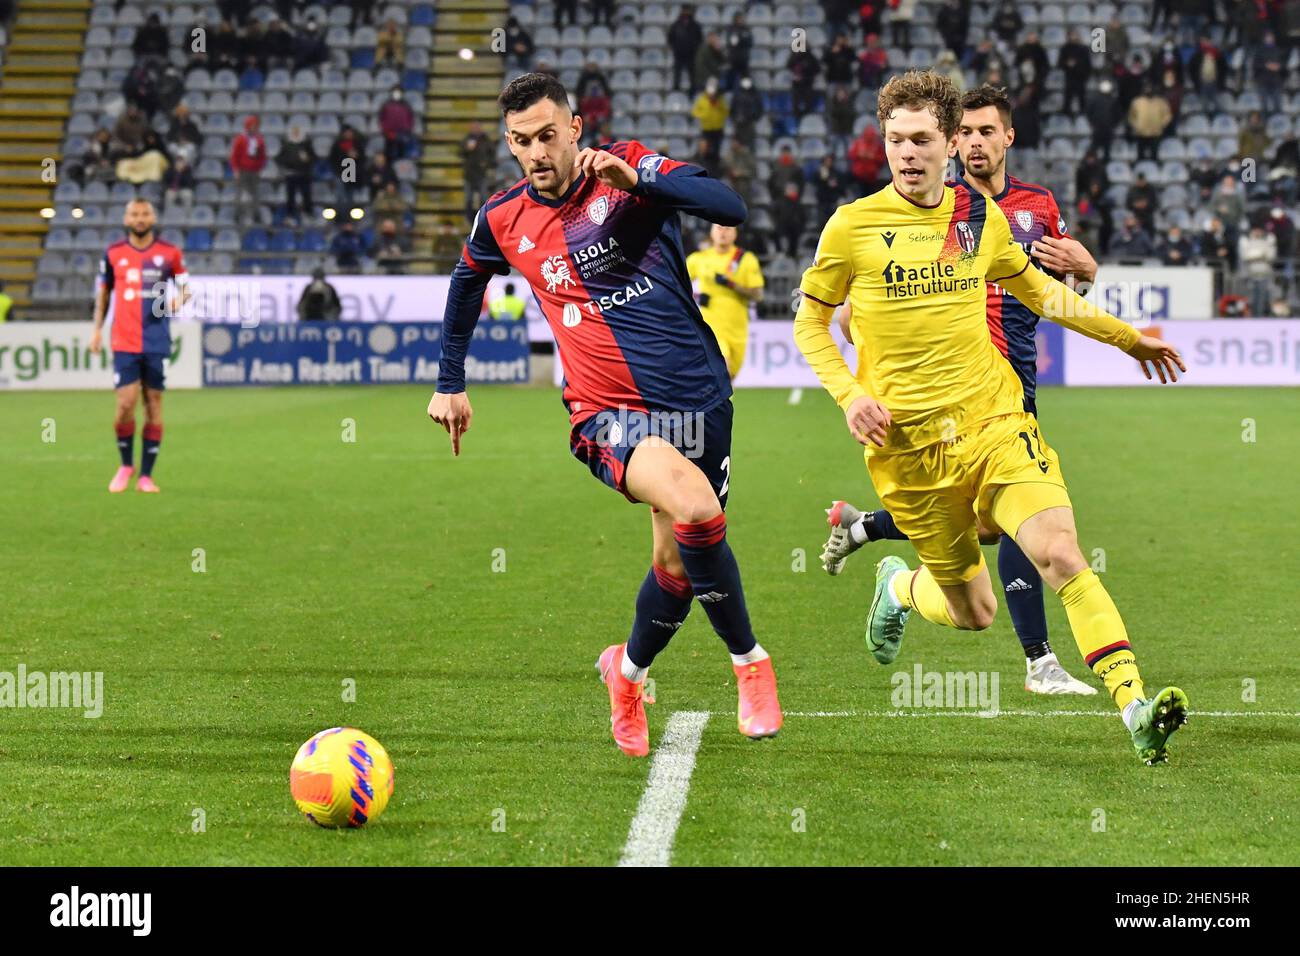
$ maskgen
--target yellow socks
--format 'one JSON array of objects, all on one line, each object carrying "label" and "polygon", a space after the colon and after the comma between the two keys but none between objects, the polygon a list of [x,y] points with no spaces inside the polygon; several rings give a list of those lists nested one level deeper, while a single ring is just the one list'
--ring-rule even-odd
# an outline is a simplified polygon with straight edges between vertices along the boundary
[{"label": "yellow socks", "polygon": [[928,621],[954,628],[956,627],[949,614],[945,596],[933,578],[928,568],[923,565],[915,571],[905,571],[897,574],[889,581],[894,595],[903,607],[913,609]]},{"label": "yellow socks", "polygon": [[1086,663],[1104,684],[1119,708],[1123,710],[1132,700],[1145,697],[1142,680],[1119,612],[1099,579],[1091,569],[1085,569],[1066,582],[1058,592],[1064,606],[1077,646]]}]

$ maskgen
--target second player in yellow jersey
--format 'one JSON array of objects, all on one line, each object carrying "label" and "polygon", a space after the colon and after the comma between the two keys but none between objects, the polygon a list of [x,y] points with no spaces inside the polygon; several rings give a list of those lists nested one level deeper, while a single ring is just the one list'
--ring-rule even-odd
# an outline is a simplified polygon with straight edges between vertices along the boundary
[{"label": "second player in yellow jersey", "polygon": [[756,255],[736,245],[737,228],[715,224],[710,229],[710,246],[687,256],[687,269],[696,289],[702,315],[715,334],[732,378],[739,373],[745,359],[751,306],[762,299],[764,280]]}]

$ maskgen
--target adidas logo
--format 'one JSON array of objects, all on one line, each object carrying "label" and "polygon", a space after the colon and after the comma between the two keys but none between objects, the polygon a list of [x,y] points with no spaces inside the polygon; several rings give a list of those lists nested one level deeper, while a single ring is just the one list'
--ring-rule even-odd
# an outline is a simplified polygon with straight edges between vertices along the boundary
[{"label": "adidas logo", "polygon": [[535,248],[535,244],[525,235],[521,239],[517,247],[517,253],[524,253]]},{"label": "adidas logo", "polygon": [[1005,592],[1028,590],[1032,590],[1032,586],[1023,581],[1021,578],[1017,578],[1004,586]]},{"label": "adidas logo", "polygon": [[663,621],[656,619],[652,619],[651,623],[657,626],[668,630],[674,632],[684,624],[684,621]]},{"label": "adidas logo", "polygon": [[729,594],[715,591],[711,591],[705,594],[697,595],[697,599],[703,603],[717,603],[727,598]]}]

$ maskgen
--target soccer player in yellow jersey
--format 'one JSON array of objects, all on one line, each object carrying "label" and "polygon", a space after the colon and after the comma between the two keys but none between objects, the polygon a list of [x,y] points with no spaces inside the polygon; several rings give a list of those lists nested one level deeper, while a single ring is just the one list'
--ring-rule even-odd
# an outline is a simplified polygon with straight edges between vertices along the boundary
[{"label": "soccer player in yellow jersey", "polygon": [[[1187,696],[1177,687],[1166,687],[1148,701],[1120,613],[1079,550],[1071,505],[1057,457],[1024,407],[1023,386],[990,338],[986,317],[985,281],[998,283],[1036,313],[1128,353],[1165,383],[1186,369],[1175,348],[1103,312],[1044,272],[1033,268],[996,203],[966,184],[943,185],[962,113],[959,92],[947,77],[915,70],[892,78],[879,93],[878,114],[892,176],[890,186],[837,210],[824,227],[812,266],[803,275],[794,337],[812,368],[845,413],[850,432],[866,449],[866,465],[880,500],[912,542],[923,564],[914,571],[892,555],[879,563],[866,640],[879,663],[894,661],[911,611],[933,622],[964,630],[988,628],[998,607],[978,541],[977,525],[999,529],[1012,537],[1062,600],[1078,649],[1117,703],[1140,759],[1149,764],[1165,761],[1167,738],[1186,720]],[[849,299],[859,368],[851,373],[827,329],[835,309]]]},{"label": "soccer player in yellow jersey", "polygon": [[746,351],[750,307],[763,299],[764,279],[756,255],[736,245],[738,231],[736,227],[713,224],[710,231],[710,246],[687,256],[687,270],[697,289],[697,297],[703,318],[715,334],[731,377],[735,378],[742,367]]}]

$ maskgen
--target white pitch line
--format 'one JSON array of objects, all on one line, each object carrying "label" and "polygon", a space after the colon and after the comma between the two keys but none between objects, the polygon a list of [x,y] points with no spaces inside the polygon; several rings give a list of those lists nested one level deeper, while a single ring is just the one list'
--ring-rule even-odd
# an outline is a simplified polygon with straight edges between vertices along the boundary
[{"label": "white pitch line", "polygon": [[[975,710],[952,710],[936,709],[929,710],[888,711],[884,710],[866,711],[834,711],[788,712],[784,716],[804,718],[900,717],[911,718],[973,717],[987,719],[995,717],[1100,717],[1115,718],[1115,711],[1071,710],[1042,711],[1001,709],[993,712]],[[1300,718],[1300,712],[1274,711],[1203,711],[1189,711],[1189,716],[1220,718],[1248,718],[1253,717]]]},{"label": "white pitch line", "polygon": [[631,823],[619,866],[665,866],[669,864],[673,842],[685,805],[702,733],[711,713],[705,711],[677,711],[670,716],[659,744],[655,749],[646,787]]}]

